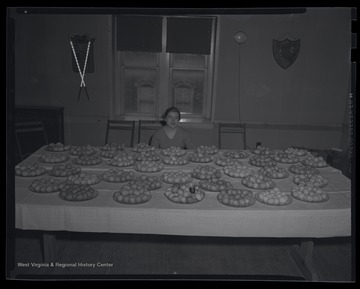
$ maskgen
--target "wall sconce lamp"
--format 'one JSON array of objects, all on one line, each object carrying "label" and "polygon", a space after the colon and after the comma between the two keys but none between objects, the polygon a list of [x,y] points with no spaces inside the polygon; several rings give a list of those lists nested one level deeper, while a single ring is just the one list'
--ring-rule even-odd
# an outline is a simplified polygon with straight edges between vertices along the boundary
[{"label": "wall sconce lamp", "polygon": [[235,43],[236,41],[239,44],[244,44],[246,42],[247,38],[246,33],[242,31],[237,32],[234,36]]}]

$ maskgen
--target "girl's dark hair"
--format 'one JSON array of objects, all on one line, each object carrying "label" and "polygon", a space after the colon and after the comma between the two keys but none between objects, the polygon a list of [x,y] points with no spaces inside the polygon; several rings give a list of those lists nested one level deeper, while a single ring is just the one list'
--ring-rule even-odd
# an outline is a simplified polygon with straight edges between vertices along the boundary
[{"label": "girl's dark hair", "polygon": [[170,112],[177,112],[179,116],[179,121],[181,118],[181,114],[180,110],[176,107],[169,107],[165,112],[163,118],[164,116],[164,120]]}]

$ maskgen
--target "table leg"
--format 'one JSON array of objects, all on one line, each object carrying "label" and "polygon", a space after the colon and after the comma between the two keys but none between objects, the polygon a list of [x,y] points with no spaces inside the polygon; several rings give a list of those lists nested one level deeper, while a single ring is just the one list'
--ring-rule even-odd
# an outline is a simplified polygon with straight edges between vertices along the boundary
[{"label": "table leg", "polygon": [[48,263],[56,261],[57,253],[56,242],[56,238],[55,234],[46,232],[44,232],[43,235],[43,259],[45,263]]},{"label": "table leg", "polygon": [[317,274],[313,266],[312,261],[313,248],[314,244],[312,240],[303,240],[300,245],[292,245],[290,250],[290,254],[297,265],[302,272],[306,280],[314,281],[318,281],[319,279]]}]

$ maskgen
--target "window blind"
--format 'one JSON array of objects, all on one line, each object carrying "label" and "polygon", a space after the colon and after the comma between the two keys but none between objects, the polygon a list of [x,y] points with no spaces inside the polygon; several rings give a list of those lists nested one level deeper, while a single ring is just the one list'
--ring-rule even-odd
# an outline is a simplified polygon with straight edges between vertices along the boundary
[{"label": "window blind", "polygon": [[202,54],[210,54],[211,46],[212,23],[213,19],[211,18],[207,18],[169,17],[167,23],[167,39],[166,52],[175,53]]},{"label": "window blind", "polygon": [[162,17],[156,16],[133,16],[118,15],[117,18],[117,49],[123,51],[131,51],[154,52],[161,52],[162,48]]}]

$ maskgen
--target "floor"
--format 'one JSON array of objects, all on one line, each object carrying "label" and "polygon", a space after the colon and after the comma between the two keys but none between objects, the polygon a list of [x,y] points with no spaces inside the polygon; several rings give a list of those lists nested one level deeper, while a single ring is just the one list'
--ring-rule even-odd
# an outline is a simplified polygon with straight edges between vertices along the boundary
[{"label": "floor", "polygon": [[[48,263],[43,263],[42,248],[42,232],[17,230],[15,242],[15,268],[12,275],[16,279],[78,279],[84,278],[146,279],[158,278],[163,279],[173,278],[178,279],[204,279],[257,280],[281,280],[285,278],[304,279],[302,274],[289,254],[289,247],[300,240],[295,239],[245,238],[246,239],[225,238],[189,237],[149,235],[79,233],[61,232],[57,236],[57,260],[52,268]],[[352,280],[352,251],[350,238],[332,238],[328,239],[315,239],[313,258],[314,267],[319,277],[319,281],[334,282],[347,282]]]}]

